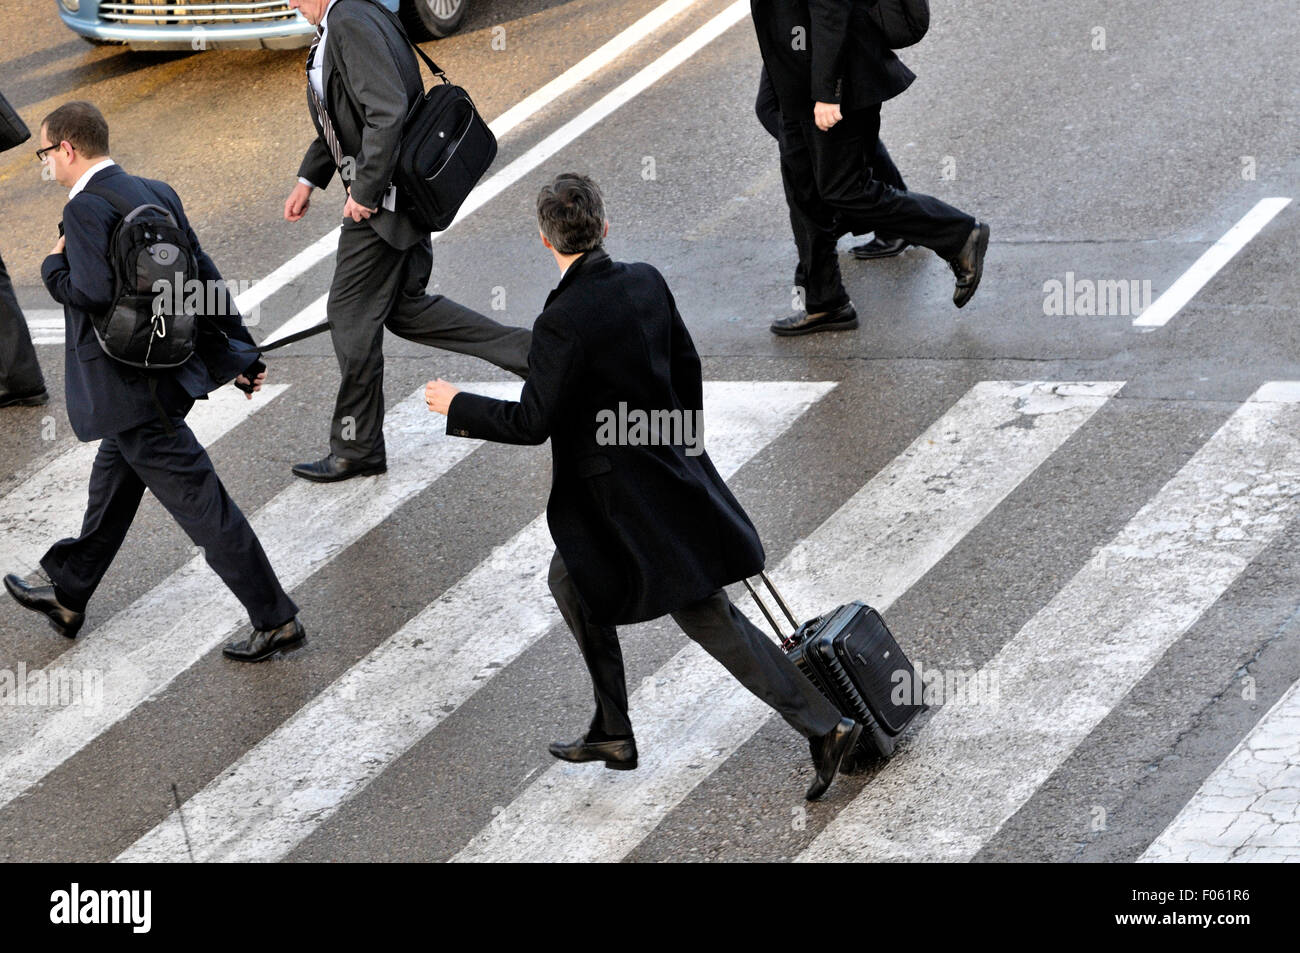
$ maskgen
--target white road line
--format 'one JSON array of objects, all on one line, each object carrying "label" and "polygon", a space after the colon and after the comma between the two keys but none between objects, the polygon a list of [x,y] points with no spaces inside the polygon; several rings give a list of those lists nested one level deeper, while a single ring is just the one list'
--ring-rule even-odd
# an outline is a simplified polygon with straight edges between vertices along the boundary
[{"label": "white road line", "polygon": [[[195,858],[206,861],[264,861],[281,858],[560,620],[547,587],[547,571],[554,547],[542,515],[500,547],[459,582],[185,804],[184,815]],[[802,413],[835,386],[826,382],[710,382],[705,385],[709,455],[726,478],[789,428]],[[186,860],[189,851],[175,812],[119,857],[123,861]]]},{"label": "white road line", "polygon": [[[99,706],[13,710],[0,720],[0,805],[8,803],[168,684],[235,631],[248,626],[243,609],[198,556],[136,602],[77,640],[76,646],[60,655],[59,666],[101,673],[105,696]],[[296,480],[265,506],[251,520],[285,588],[291,591],[480,446],[480,442],[445,435],[442,419],[427,412],[422,389],[399,404],[387,417],[385,430],[389,448],[388,474],[329,486]],[[516,396],[521,384],[494,382],[464,386],[495,396]],[[302,606],[304,622],[310,631],[315,617],[312,605]]]},{"label": "white road line", "polygon": [[[549,105],[611,63],[635,45],[652,36],[668,22],[695,4],[699,0],[667,0],[615,36],[583,59],[500,115],[488,124],[496,137],[501,138],[540,112]],[[244,313],[257,306],[334,252],[337,247],[339,232],[337,227],[235,298],[237,305]],[[302,323],[289,332],[283,329],[264,343],[271,343],[279,337],[307,327],[310,323]],[[461,217],[468,213],[462,210]]]},{"label": "white road line", "polygon": [[[858,598],[883,610],[919,579],[1122,387],[1118,382],[1072,384],[987,382],[979,383],[795,549],[774,574],[795,611],[809,615]],[[455,858],[464,861],[616,861],[625,855],[654,830],[661,820],[769,719],[770,710],[741,687],[693,643],[668,662],[632,696],[631,706],[641,759],[637,772],[607,772],[588,765],[554,765],[504,810]],[[791,744],[801,755],[806,758],[806,746]]]},{"label": "white road line", "polygon": [[[475,188],[459,212],[451,227],[469,216],[590,129],[658,81],[748,15],[748,0],[738,0],[654,61]],[[324,319],[328,293],[314,301],[270,335],[263,343],[269,344],[313,325]],[[435,240],[446,231],[432,235]]]},{"label": "white road line", "polygon": [[1212,246],[1172,285],[1133,322],[1133,326],[1148,329],[1165,325],[1257,234],[1284,208],[1293,200],[1287,197],[1273,197],[1260,200],[1246,215]]},{"label": "white road line", "polygon": [[[0,499],[0,571],[24,574],[35,568],[47,548],[57,540],[77,533],[86,504],[88,479],[99,444],[95,442],[75,445],[57,454]],[[284,392],[288,385],[266,385],[252,401],[234,387],[225,387],[211,395],[210,400],[197,402],[186,420],[202,445],[208,446]]]},{"label": "white road line", "polygon": [[1300,862],[1300,681],[1292,685],[1211,775],[1170,824],[1139,858],[1141,862],[1217,863],[1236,862]]},{"label": "white road line", "polygon": [[1300,497],[1300,404],[1294,388],[1264,388],[1236,412],[1185,465],[982,670],[998,701],[942,707],[907,749],[828,825],[800,859],[809,860],[866,860],[955,861],[972,859],[1100,722],[1292,518]]}]

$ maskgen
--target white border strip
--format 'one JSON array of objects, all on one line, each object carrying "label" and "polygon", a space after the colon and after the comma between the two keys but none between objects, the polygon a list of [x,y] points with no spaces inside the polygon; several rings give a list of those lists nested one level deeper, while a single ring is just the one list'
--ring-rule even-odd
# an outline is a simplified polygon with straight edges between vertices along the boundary
[{"label": "white border strip", "polygon": [[1206,252],[1168,289],[1137,318],[1133,322],[1133,326],[1148,329],[1164,326],[1256,235],[1284,208],[1293,200],[1287,197],[1272,197],[1263,199]]}]

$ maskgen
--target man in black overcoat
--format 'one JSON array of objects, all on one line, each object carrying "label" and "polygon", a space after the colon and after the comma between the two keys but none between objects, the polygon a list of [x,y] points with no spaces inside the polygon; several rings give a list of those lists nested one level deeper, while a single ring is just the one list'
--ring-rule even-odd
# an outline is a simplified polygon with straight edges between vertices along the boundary
[{"label": "man in black overcoat", "polygon": [[911,244],[930,248],[948,262],[956,277],[953,302],[960,309],[971,299],[980,281],[989,237],[989,227],[937,198],[897,187],[882,179],[872,164],[879,140],[881,104],[906,90],[915,77],[888,46],[869,13],[875,0],[751,0],[751,10],[761,54],[779,104],[782,174],[799,260],[795,284],[804,289],[805,310],[774,321],[771,332],[785,336],[856,328],[857,314],[841,280],[836,249],[837,236],[845,229],[858,233],[874,230]]},{"label": "man in black overcoat", "polygon": [[[755,528],[702,449],[685,438],[702,426],[701,362],[662,275],[649,264],[614,262],[601,246],[608,227],[599,188],[587,177],[566,173],[542,190],[538,200],[539,231],[563,273],[534,326],[527,381],[518,403],[461,392],[443,380],[431,381],[425,392],[431,410],[448,415],[448,434],[532,446],[551,439],[554,476],[546,515],[557,549],[549,574],[552,593],[581,650],[594,683],[596,711],[588,732],[574,743],[552,743],[550,753],[565,761],[602,761],[610,768],[628,770],[638,766],[616,627],[671,614],[682,630],[809,740],[817,775],[806,797],[821,797],[863,729],[840,715],[781,651],[732,604],[723,587],[761,571],[765,556]],[[665,422],[659,432],[609,426],[614,415],[633,421],[637,413]]]}]

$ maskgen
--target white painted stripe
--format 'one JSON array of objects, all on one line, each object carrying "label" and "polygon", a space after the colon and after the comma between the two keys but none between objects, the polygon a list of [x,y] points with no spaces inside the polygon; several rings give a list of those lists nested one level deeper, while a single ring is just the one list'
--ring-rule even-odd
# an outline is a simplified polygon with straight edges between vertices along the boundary
[{"label": "white painted stripe", "polygon": [[65,318],[62,310],[50,309],[34,309],[24,311],[24,315],[29,327],[33,332],[56,329],[62,332],[65,324]]},{"label": "white painted stripe", "polygon": [[1284,208],[1293,200],[1287,197],[1273,197],[1260,200],[1246,215],[1212,246],[1165,292],[1133,321],[1133,326],[1148,329],[1165,325],[1256,235]]},{"label": "white painted stripe", "polygon": [[[87,487],[99,441],[74,446],[55,454],[0,500],[0,571],[24,574],[35,568],[47,548],[60,538],[77,535],[87,500]],[[186,420],[201,444],[208,446],[287,390],[287,385],[266,385],[253,400],[247,400],[243,393],[232,387],[225,387],[212,394],[209,400],[197,402]]]},{"label": "white painted stripe", "polygon": [[[667,0],[567,70],[498,116],[489,125],[495,136],[502,138],[636,45],[654,34],[669,21],[695,4],[699,0]],[[337,247],[339,232],[337,227],[235,298],[239,309],[245,312],[254,308],[334,252]],[[267,344],[293,331],[280,330]],[[308,327],[309,323],[303,323],[295,331]],[[461,217],[468,213],[462,209]]]},{"label": "white painted stripe", "polygon": [[[476,211],[576,139],[680,65],[746,16],[749,9],[748,0],[738,0],[654,61],[475,188],[459,211],[450,228]],[[323,320],[328,293],[310,304],[263,342],[269,344]],[[432,235],[435,240],[446,231]]]},{"label": "white painted stripe", "polygon": [[[1123,385],[1115,382],[1070,384],[986,382],[978,384],[796,548],[774,574],[794,611],[809,615],[858,598],[883,610],[926,573]],[[771,712],[696,645],[690,643],[634,693],[631,703],[641,760],[637,772],[609,772],[586,765],[555,764],[492,821],[456,858],[465,861],[616,861],[634,848],[662,819],[769,719]]]},{"label": "white painted stripe", "polygon": [[[553,546],[543,515],[497,549],[481,564],[183,806],[195,858],[206,861],[264,861],[281,858],[560,620],[546,584]],[[725,478],[788,429],[801,414],[835,385],[829,383],[767,382],[706,383],[709,453]],[[127,861],[184,860],[190,855],[175,812],[117,859]]]},{"label": "white painted stripe", "polygon": [[942,707],[909,746],[816,838],[802,860],[970,860],[1024,804],[1091,731],[1288,523],[1300,498],[1300,404],[1252,399],[1244,404],[1179,471],[982,670],[998,701]]},{"label": "white painted stripe", "polygon": [[[29,708],[11,711],[0,722],[0,806],[12,800],[168,684],[227,637],[248,624],[243,609],[198,556],[158,586],[100,626],[79,637],[76,646],[60,655],[60,666],[101,672],[105,695],[101,705],[47,710]],[[444,434],[444,420],[427,412],[422,388],[391,411],[385,425],[390,464],[386,475],[326,485],[297,480],[265,506],[251,520],[286,590],[292,590],[388,517],[398,508],[482,444]],[[521,384],[493,382],[464,386],[495,396],[518,396]],[[311,630],[313,613],[311,605],[303,607],[304,624]]]},{"label": "white painted stripe", "polygon": [[1141,862],[1217,863],[1236,862],[1300,862],[1300,681],[1292,685],[1211,775],[1170,824],[1139,858]]}]

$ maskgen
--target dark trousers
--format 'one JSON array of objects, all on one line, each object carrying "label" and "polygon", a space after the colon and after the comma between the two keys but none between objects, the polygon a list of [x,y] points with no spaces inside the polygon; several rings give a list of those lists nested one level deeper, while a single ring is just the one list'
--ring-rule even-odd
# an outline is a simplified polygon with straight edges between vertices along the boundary
[{"label": "dark trousers", "polygon": [[[778,99],[765,65],[761,71],[760,82],[755,104],[755,113],[764,129],[779,143],[781,134],[782,116]],[[878,133],[867,159],[870,176],[901,191],[907,191],[907,186]],[[891,237],[885,232],[877,232],[877,238],[887,240]]]},{"label": "dark trousers", "polygon": [[912,191],[904,191],[875,177],[871,161],[879,135],[880,109],[878,105],[848,114],[827,132],[819,130],[812,119],[782,119],[780,142],[782,175],[799,257],[795,284],[805,289],[805,306],[811,314],[840,307],[850,300],[840,278],[836,242],[842,231],[884,233],[933,250],[946,260],[958,255],[976,223],[973,217],[933,197]]},{"label": "dark trousers", "polygon": [[385,327],[403,339],[477,357],[525,377],[532,333],[527,329],[504,325],[440,295],[426,293],[432,269],[432,248],[429,238],[404,251],[387,244],[369,225],[347,222],[342,229],[327,309],[341,379],[331,431],[331,452],[342,458],[375,463],[385,458],[382,337]]},{"label": "dark trousers", "polygon": [[40,564],[58,590],[60,600],[70,609],[83,611],[123,543],[147,487],[205,555],[206,561],[245,607],[255,629],[271,629],[296,617],[299,607],[285,594],[251,525],[226,492],[206,452],[180,415],[174,419],[172,435],[158,419],[102,440],[91,473],[88,504],[80,536],[55,542]]},{"label": "dark trousers", "polygon": [[[670,614],[682,631],[722,665],[751,692],[778,712],[794,729],[809,738],[830,733],[842,716],[768,637],[755,627],[731,602],[724,590],[718,590],[707,598]],[[593,624],[558,552],[550,565],[549,582],[555,601],[577,641],[593,682],[596,704],[589,737],[632,735],[624,667],[615,627]]]},{"label": "dark trousers", "polygon": [[45,390],[45,383],[26,321],[17,300],[8,272],[0,257],[0,395],[27,396],[35,395]]}]

